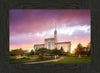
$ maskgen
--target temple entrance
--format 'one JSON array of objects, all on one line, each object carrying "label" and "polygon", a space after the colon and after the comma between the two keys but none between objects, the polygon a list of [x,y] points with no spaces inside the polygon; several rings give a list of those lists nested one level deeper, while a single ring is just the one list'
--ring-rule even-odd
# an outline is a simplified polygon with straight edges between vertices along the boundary
[{"label": "temple entrance", "polygon": [[51,49],[51,42],[48,42],[48,49]]}]

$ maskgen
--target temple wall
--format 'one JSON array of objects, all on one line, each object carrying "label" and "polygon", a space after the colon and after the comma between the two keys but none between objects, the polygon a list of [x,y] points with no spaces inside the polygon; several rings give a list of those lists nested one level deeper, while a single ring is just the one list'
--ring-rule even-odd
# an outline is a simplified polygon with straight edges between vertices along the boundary
[{"label": "temple wall", "polygon": [[71,44],[58,44],[54,46],[58,49],[61,49],[62,46],[64,48],[62,49],[66,52],[70,52],[71,46]]},{"label": "temple wall", "polygon": [[[55,44],[54,45],[55,41],[53,40],[49,40],[45,41],[45,48],[49,49],[51,49],[53,49]],[[49,41],[51,45],[50,48],[49,47],[48,45]]]}]

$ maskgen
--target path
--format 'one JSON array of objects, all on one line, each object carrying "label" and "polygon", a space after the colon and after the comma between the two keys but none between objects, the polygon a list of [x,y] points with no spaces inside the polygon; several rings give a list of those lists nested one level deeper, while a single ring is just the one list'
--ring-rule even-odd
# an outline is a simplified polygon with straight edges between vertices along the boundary
[{"label": "path", "polygon": [[62,59],[64,59],[64,57],[60,57],[62,58],[51,60],[41,61],[37,62],[33,62],[23,63],[24,64],[36,64],[41,63],[52,62],[56,62]]}]

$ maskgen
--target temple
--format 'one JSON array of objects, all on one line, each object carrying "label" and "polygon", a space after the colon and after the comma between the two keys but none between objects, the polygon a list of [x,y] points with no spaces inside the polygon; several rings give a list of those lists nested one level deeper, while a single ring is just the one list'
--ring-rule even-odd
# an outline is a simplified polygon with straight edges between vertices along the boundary
[{"label": "temple", "polygon": [[62,42],[58,42],[57,34],[56,25],[55,23],[55,27],[54,36],[53,38],[47,38],[44,40],[44,44],[36,44],[34,45],[34,49],[38,49],[43,48],[52,49],[50,50],[57,48],[57,49],[61,49],[61,46],[65,52],[70,52],[71,48],[71,42],[70,41]]}]

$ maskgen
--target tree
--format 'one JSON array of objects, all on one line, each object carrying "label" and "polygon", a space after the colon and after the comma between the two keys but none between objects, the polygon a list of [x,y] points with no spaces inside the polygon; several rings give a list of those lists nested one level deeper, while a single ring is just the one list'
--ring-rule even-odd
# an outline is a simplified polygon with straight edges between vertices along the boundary
[{"label": "tree", "polygon": [[60,51],[60,55],[63,55],[64,54],[64,50],[62,46],[61,45]]},{"label": "tree", "polygon": [[87,47],[88,51],[90,51],[91,45],[91,43],[88,43]]},{"label": "tree", "polygon": [[75,51],[75,55],[83,55],[83,51],[84,51],[82,44],[79,43],[76,48]]},{"label": "tree", "polygon": [[30,55],[34,55],[34,53],[33,48],[30,52]]},{"label": "tree", "polygon": [[82,44],[79,43],[77,46],[78,51],[79,50],[84,50],[81,48],[83,48]]},{"label": "tree", "polygon": [[21,56],[25,54],[27,51],[28,50],[22,50],[22,48],[18,49],[15,49],[10,51],[10,55],[12,56],[21,55]]},{"label": "tree", "polygon": [[47,49],[45,48],[41,48],[36,51],[36,52],[43,57],[43,55],[44,57],[47,52]]},{"label": "tree", "polygon": [[36,49],[33,50],[37,51],[37,47]]},{"label": "tree", "polygon": [[61,51],[56,48],[52,50],[52,54],[56,55],[60,55],[61,53]]},{"label": "tree", "polygon": [[49,55],[51,55],[52,51],[49,49],[48,48],[46,54]]},{"label": "tree", "polygon": [[85,47],[81,46],[83,45],[79,43],[76,48],[75,51],[75,55],[90,55],[90,43],[87,43],[89,44]]},{"label": "tree", "polygon": [[87,55],[90,55],[91,51],[91,43],[89,42],[87,46]]}]

